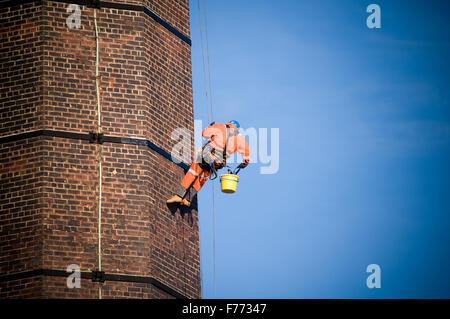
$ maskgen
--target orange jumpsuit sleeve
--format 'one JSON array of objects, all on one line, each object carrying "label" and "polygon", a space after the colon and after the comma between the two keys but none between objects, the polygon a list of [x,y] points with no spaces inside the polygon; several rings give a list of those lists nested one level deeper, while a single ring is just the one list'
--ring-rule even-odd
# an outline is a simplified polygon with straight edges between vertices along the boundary
[{"label": "orange jumpsuit sleeve", "polygon": [[209,139],[214,135],[215,135],[216,128],[214,126],[217,124],[213,124],[203,129],[202,134],[203,137]]},{"label": "orange jumpsuit sleeve", "polygon": [[238,135],[237,138],[237,150],[242,156],[245,163],[248,164],[250,161],[250,151],[249,146],[244,136],[240,135]]}]

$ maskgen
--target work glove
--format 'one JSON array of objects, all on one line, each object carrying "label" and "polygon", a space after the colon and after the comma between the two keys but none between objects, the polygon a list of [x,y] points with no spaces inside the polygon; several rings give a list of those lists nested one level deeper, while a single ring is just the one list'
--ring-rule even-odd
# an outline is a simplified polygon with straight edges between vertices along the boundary
[{"label": "work glove", "polygon": [[248,163],[249,162],[241,162],[243,163],[239,164],[237,168],[241,168],[240,169],[247,167]]}]

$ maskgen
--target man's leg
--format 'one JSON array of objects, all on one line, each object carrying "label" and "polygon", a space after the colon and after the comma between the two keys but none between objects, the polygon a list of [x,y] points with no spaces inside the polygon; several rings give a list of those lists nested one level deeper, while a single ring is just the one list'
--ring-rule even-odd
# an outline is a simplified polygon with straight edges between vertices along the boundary
[{"label": "man's leg", "polygon": [[208,170],[204,169],[199,175],[199,178],[195,180],[193,184],[193,188],[198,192],[206,182],[210,176],[211,174],[212,173]]},{"label": "man's leg", "polygon": [[[181,203],[185,205],[190,206],[190,202],[201,188],[207,180],[211,174],[210,171],[209,162],[213,163],[213,158],[211,152],[211,145],[207,145],[201,151],[197,153],[195,161],[191,165],[188,171],[185,175],[179,186],[175,195],[166,202],[169,203]],[[206,157],[206,161],[202,159]]]},{"label": "man's leg", "polygon": [[187,193],[182,203],[187,206],[190,206],[190,203],[193,199],[196,194],[197,194],[208,179],[210,175],[210,171],[207,169],[203,169],[201,170],[203,171],[199,172],[199,176],[195,179]]},{"label": "man's leg", "polygon": [[[166,202],[169,203],[179,203],[183,202],[183,198],[188,195],[188,191],[192,189],[191,185],[192,186],[199,177],[199,175],[203,170],[195,160],[191,165],[188,171],[185,175],[180,184],[175,195]],[[189,201],[196,194],[189,194]]]},{"label": "man's leg", "polygon": [[182,198],[186,196],[188,191],[190,187],[196,184],[201,177],[201,175],[204,170],[200,165],[199,163],[195,162],[193,162],[190,168],[181,182],[177,193]]}]

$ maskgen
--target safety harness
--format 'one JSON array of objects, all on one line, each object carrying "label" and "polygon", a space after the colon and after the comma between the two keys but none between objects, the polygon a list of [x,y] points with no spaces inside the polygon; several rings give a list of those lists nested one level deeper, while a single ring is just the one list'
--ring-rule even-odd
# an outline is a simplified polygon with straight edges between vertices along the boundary
[{"label": "safety harness", "polygon": [[[216,157],[217,159],[216,152],[222,152],[222,158],[220,166],[217,168],[220,169],[227,165],[226,164],[227,154],[227,149],[229,141],[230,138],[234,136],[238,135],[238,131],[237,131],[232,128],[228,124],[224,124],[226,125],[226,134],[227,136],[225,146],[223,151],[219,151],[215,149],[212,149],[212,151]],[[202,168],[210,170],[211,174],[210,179],[213,180],[217,178],[217,170],[216,166],[214,162],[211,164],[207,163],[202,157],[202,164],[200,165]],[[206,144],[203,148],[202,152],[204,149],[208,144]]]},{"label": "safety harness", "polygon": [[230,126],[226,124],[226,131],[227,137],[224,149],[222,158],[223,166],[227,165],[226,164],[227,154],[227,149],[229,141],[230,138],[234,136],[238,135],[238,131],[236,131],[230,127]]}]

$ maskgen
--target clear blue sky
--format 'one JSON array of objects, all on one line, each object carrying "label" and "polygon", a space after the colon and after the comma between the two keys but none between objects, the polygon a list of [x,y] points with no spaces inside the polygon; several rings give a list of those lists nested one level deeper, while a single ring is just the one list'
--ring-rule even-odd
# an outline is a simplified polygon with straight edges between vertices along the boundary
[{"label": "clear blue sky", "polygon": [[[199,195],[201,234],[201,257],[203,292],[205,298],[213,298],[212,228],[211,195],[213,182],[215,187],[217,298],[450,298],[450,45],[450,1],[366,1],[352,0],[254,1],[207,1],[208,25],[215,120],[221,122],[236,119],[246,128],[280,128],[280,169],[275,175],[260,175],[260,164],[252,164],[242,172],[237,194],[229,195],[220,193],[218,180],[208,182]],[[194,102],[195,118],[207,122],[203,81],[197,0],[190,0]],[[381,289],[369,289],[366,285],[366,266],[373,263],[381,266]],[[381,6],[381,29],[368,29],[366,8],[371,2]]]}]

